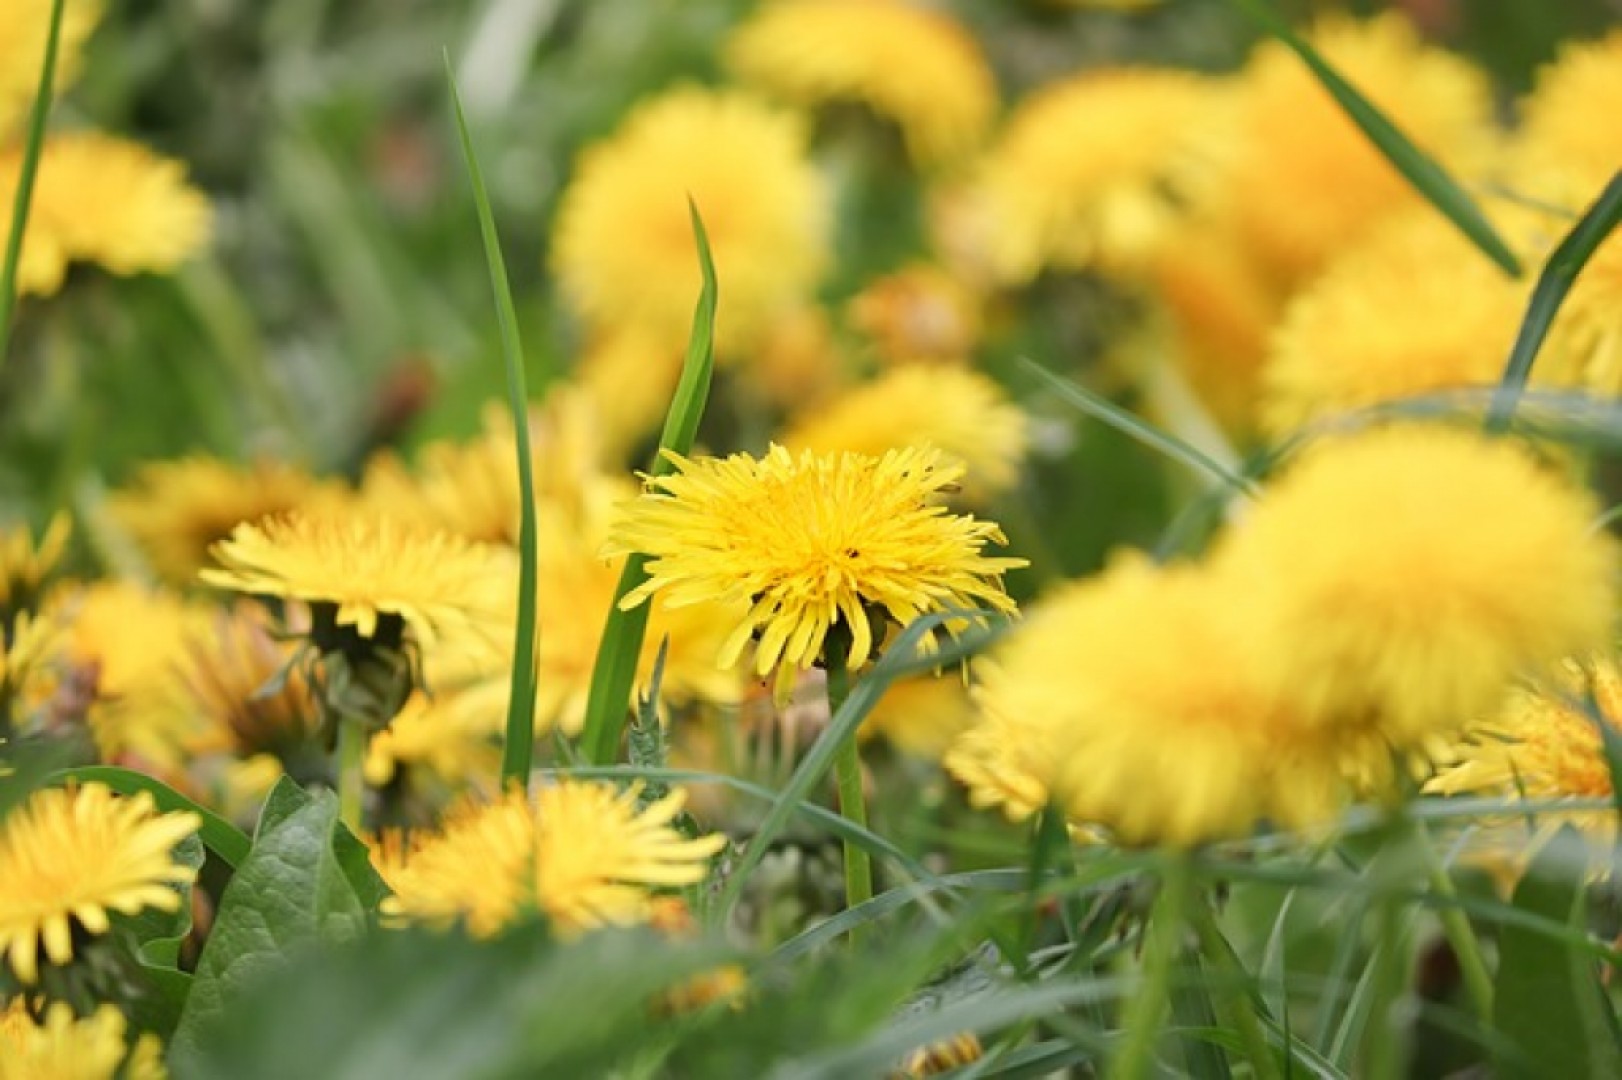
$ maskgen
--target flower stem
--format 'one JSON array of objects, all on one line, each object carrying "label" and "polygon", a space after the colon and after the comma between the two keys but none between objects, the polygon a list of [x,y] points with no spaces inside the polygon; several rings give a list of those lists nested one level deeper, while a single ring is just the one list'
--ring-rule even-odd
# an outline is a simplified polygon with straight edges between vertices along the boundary
[{"label": "flower stem", "polygon": [[1493,1017],[1494,986],[1477,937],[1467,915],[1457,904],[1457,890],[1423,823],[1416,821],[1412,826],[1416,843],[1423,858],[1432,891],[1444,901],[1437,909],[1437,914],[1448,942],[1459,964],[1464,985],[1478,1016],[1484,1023],[1491,1025]]},{"label": "flower stem", "polygon": [[[835,761],[840,813],[850,822],[865,829],[867,820],[858,737],[854,730],[839,749]],[[848,836],[843,842],[844,867],[847,909],[871,899],[873,894],[871,861],[868,853]],[[828,648],[825,658],[828,702],[830,718],[836,716],[849,694],[849,675],[843,648]],[[860,934],[853,930],[852,941],[858,940]]]},{"label": "flower stem", "polygon": [[1123,1044],[1111,1063],[1108,1075],[1116,1080],[1133,1080],[1150,1074],[1155,1048],[1169,995],[1172,967],[1180,949],[1192,878],[1188,856],[1182,852],[1168,852],[1160,873],[1159,891],[1147,927],[1140,982],[1123,1015]]},{"label": "flower stem", "polygon": [[1220,970],[1223,976],[1224,998],[1223,1003],[1230,1023],[1238,1032],[1257,1080],[1280,1080],[1282,1076],[1259,1019],[1255,1002],[1245,985],[1250,978],[1221,934],[1208,899],[1202,898],[1194,904],[1192,920],[1199,938],[1202,954]]},{"label": "flower stem", "polygon": [[1364,1032],[1362,1074],[1373,1080],[1396,1080],[1403,1075],[1406,1056],[1405,1033],[1397,1007],[1404,994],[1409,954],[1402,898],[1394,878],[1404,853],[1399,849],[1413,828],[1403,806],[1392,809],[1382,836],[1382,846],[1375,859],[1373,880],[1377,883],[1376,904],[1377,932],[1372,975],[1372,995]]},{"label": "flower stem", "polygon": [[338,721],[337,742],[337,782],[339,801],[340,819],[351,832],[359,835],[362,828],[362,810],[364,787],[363,765],[367,743],[367,729],[361,721],[347,717],[340,717]]}]

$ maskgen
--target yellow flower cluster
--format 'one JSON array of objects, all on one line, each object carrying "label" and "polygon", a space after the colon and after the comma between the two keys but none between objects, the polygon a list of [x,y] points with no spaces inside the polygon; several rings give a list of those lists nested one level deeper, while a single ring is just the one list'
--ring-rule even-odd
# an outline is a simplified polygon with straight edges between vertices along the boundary
[{"label": "yellow flower cluster", "polygon": [[983,667],[978,695],[983,717],[948,754],[947,766],[969,785],[972,800],[1021,817],[1056,799],[1077,825],[1102,825],[1124,842],[1188,845],[1247,834],[1260,820],[1294,828],[1322,821],[1349,793],[1384,790],[1403,761],[1444,755],[1449,742],[1505,695],[1518,675],[1608,640],[1614,607],[1615,545],[1589,528],[1598,510],[1590,499],[1514,445],[1444,428],[1397,427],[1328,439],[1309,448],[1222,537],[1207,563],[1162,567],[1131,559],[1046,599]]}]

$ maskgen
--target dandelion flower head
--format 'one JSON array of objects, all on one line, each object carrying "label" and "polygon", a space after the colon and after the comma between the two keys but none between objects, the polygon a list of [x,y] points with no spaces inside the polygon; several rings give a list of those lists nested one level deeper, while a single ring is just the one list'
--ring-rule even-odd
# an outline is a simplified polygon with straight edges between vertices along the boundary
[{"label": "dandelion flower head", "polygon": [[133,1048],[128,1047],[125,1034],[127,1023],[119,1007],[103,1004],[87,1017],[76,1017],[72,1006],[59,1001],[46,1007],[42,1017],[36,1020],[24,998],[16,997],[0,1014],[0,1080],[161,1080],[168,1075],[161,1061],[161,1043],[150,1033],[137,1039]]},{"label": "dandelion flower head", "polygon": [[1608,638],[1614,606],[1615,544],[1590,526],[1599,514],[1594,498],[1539,462],[1518,444],[1446,427],[1402,425],[1326,439],[1306,449],[1223,540],[1216,557],[1224,573],[1236,576],[1268,640],[1280,678],[1320,722],[1352,732],[1371,731],[1394,750],[1423,753],[1496,706],[1516,676],[1572,654],[1600,648]]},{"label": "dandelion flower head", "polygon": [[924,165],[951,162],[974,148],[987,130],[997,106],[995,79],[973,36],[948,15],[902,0],[774,0],[737,29],[726,47],[729,65],[743,82],[807,107],[846,100],[863,104],[901,128],[913,158]]},{"label": "dandelion flower head", "polygon": [[806,156],[807,133],[801,120],[740,91],[713,91],[683,86],[640,104],[613,135],[586,150],[560,202],[550,259],[565,297],[592,330],[634,329],[651,336],[656,346],[678,353],[688,336],[701,278],[689,211],[689,196],[703,217],[719,278],[726,282],[727,300],[717,314],[717,352],[732,358],[756,343],[775,317],[803,302],[818,283],[828,260],[828,218],[822,182]]},{"label": "dandelion flower head", "polygon": [[1609,123],[1596,122],[1596,117],[1612,116],[1617,108],[1622,108],[1622,29],[1595,41],[1569,45],[1562,49],[1554,63],[1539,71],[1533,92],[1522,102],[1522,123],[1518,136],[1518,156],[1523,163],[1572,171],[1592,187],[1595,194],[1622,162],[1622,138]]},{"label": "dandelion flower head", "polygon": [[795,455],[775,444],[762,459],[739,453],[725,459],[688,459],[672,454],[673,474],[649,477],[646,491],[626,507],[612,528],[605,554],[646,553],[648,580],[622,601],[628,608],[658,595],[673,609],[702,601],[747,604],[748,610],[726,642],[719,662],[732,667],[756,634],[755,669],[762,677],[776,671],[780,690],[820,658],[830,629],[841,624],[850,637],[848,662],[853,669],[866,662],[877,646],[870,612],[904,626],[925,614],[951,609],[1014,610],[1000,583],[1003,571],[1024,565],[1023,560],[985,556],[985,544],[1006,542],[996,524],[949,513],[939,500],[964,473],[934,449],[907,448],[872,457],[852,453]]},{"label": "dandelion flower head", "polygon": [[[0,12],[0,140],[20,124],[30,108],[38,91],[53,5],[52,0],[8,0]],[[66,0],[59,37],[56,82],[58,88],[70,83],[77,71],[83,46],[100,21],[103,5],[99,0]]]},{"label": "dandelion flower head", "polygon": [[392,871],[389,883],[397,892],[385,909],[410,920],[431,922],[465,921],[471,934],[488,937],[533,912],[543,913],[562,934],[575,934],[598,926],[638,924],[650,918],[653,889],[694,884],[706,877],[709,859],[726,844],[719,833],[689,840],[671,826],[685,799],[680,791],[640,808],[638,787],[617,790],[608,783],[564,781],[528,795],[516,790],[485,806],[468,804],[449,814],[441,832],[423,840]]},{"label": "dandelion flower head", "polygon": [[73,789],[49,788],[37,791],[0,823],[0,950],[21,983],[31,985],[38,980],[41,952],[51,965],[65,965],[72,959],[75,930],[98,936],[110,930],[109,913],[132,915],[148,908],[176,912],[182,897],[173,886],[191,883],[196,870],[173,861],[172,848],[200,827],[200,819],[193,813],[159,813],[146,792],[124,799],[102,785],[92,783]]}]

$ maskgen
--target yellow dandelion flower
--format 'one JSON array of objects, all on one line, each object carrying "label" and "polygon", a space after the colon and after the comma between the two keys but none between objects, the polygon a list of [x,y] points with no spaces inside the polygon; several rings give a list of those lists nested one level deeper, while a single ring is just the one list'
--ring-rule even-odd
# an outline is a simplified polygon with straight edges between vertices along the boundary
[{"label": "yellow dandelion flower", "polygon": [[106,762],[132,759],[150,769],[171,770],[180,766],[185,748],[197,734],[197,720],[173,695],[174,672],[199,624],[199,612],[174,594],[126,582],[104,581],[85,586],[63,596],[51,614],[64,626],[59,658],[95,689],[87,720],[101,756]]},{"label": "yellow dandelion flower", "polygon": [[[1591,693],[1600,721],[1615,730],[1622,724],[1622,671],[1613,657],[1594,657],[1584,661],[1567,659],[1537,681],[1516,688],[1502,707],[1471,727],[1425,787],[1426,792],[1447,795],[1468,794],[1540,801],[1612,799],[1612,777],[1597,719],[1580,705]],[[1542,819],[1547,826],[1568,820],[1592,838],[1608,842],[1616,836],[1616,814],[1609,811],[1573,812]]]},{"label": "yellow dandelion flower", "polygon": [[0,625],[9,622],[20,612],[36,609],[43,597],[46,583],[60,560],[70,534],[70,520],[66,514],[58,513],[36,543],[25,525],[0,530]]},{"label": "yellow dandelion flower", "polygon": [[236,526],[229,538],[212,548],[219,567],[202,569],[200,576],[207,584],[251,594],[301,600],[317,606],[317,632],[321,631],[319,608],[334,607],[337,629],[349,628],[362,639],[373,639],[395,619],[412,632],[419,644],[429,648],[448,635],[463,645],[488,647],[500,637],[503,597],[509,596],[513,567],[495,550],[446,532],[424,530],[378,515],[305,514],[293,512]]},{"label": "yellow dandelion flower", "polygon": [[159,813],[148,793],[122,799],[103,785],[91,783],[72,790],[43,788],[0,822],[0,946],[17,978],[27,986],[38,980],[40,952],[53,965],[66,965],[73,957],[72,941],[75,930],[97,936],[110,930],[109,912],[131,915],[148,908],[177,911],[182,898],[173,886],[191,883],[196,871],[173,861],[172,848],[199,828],[201,821],[194,813]]},{"label": "yellow dandelion flower", "polygon": [[[1276,330],[1262,376],[1261,422],[1275,438],[1333,414],[1427,392],[1497,384],[1527,303],[1528,284],[1509,279],[1471,247],[1448,222],[1431,212],[1394,219],[1340,258],[1292,300]],[[1558,379],[1561,373],[1546,363],[1536,371],[1540,380]]]},{"label": "yellow dandelion flower", "polygon": [[626,507],[612,529],[605,554],[645,553],[649,579],[622,601],[628,609],[658,594],[671,609],[705,601],[750,605],[723,647],[720,663],[735,666],[752,637],[759,634],[754,668],[762,677],[775,671],[781,688],[820,659],[829,629],[841,624],[850,638],[848,663],[853,669],[865,663],[876,647],[872,613],[904,626],[924,614],[984,606],[1011,613],[1014,605],[1002,590],[1001,573],[1026,564],[1024,560],[988,557],[981,551],[988,542],[1006,542],[996,524],[948,513],[938,500],[964,472],[933,449],[892,450],[879,458],[847,453],[820,456],[807,450],[797,458],[775,444],[761,460],[742,453],[725,459],[688,459],[672,454],[676,473],[649,479],[647,492]]},{"label": "yellow dandelion flower", "polygon": [[963,465],[963,495],[969,502],[982,502],[1016,485],[1029,442],[1028,417],[991,378],[963,367],[941,368],[908,365],[883,373],[876,380],[850,390],[827,406],[798,419],[780,441],[792,451],[808,450],[821,454],[848,452],[877,456],[890,449],[932,446],[940,450],[945,459]]},{"label": "yellow dandelion flower", "polygon": [[213,544],[228,537],[236,525],[303,507],[330,496],[333,487],[321,484],[301,468],[267,459],[245,465],[201,455],[142,465],[131,484],[108,499],[108,509],[116,521],[131,534],[158,574],[177,587],[194,583],[199,570],[209,564],[208,551]]},{"label": "yellow dandelion flower", "polygon": [[970,1065],[984,1057],[984,1049],[978,1037],[971,1032],[965,1032],[914,1050],[906,1056],[897,1072],[891,1074],[892,1080],[917,1080],[955,1071]]},{"label": "yellow dandelion flower", "polygon": [[734,32],[725,49],[730,68],[745,82],[805,107],[837,102],[856,102],[900,126],[913,158],[921,164],[948,163],[974,148],[984,135],[997,106],[997,93],[992,73],[974,38],[957,22],[943,13],[901,0],[779,0],[762,8]]},{"label": "yellow dandelion flower", "polygon": [[1000,279],[1023,282],[1045,267],[1136,267],[1152,254],[1180,218],[1181,209],[1210,179],[1224,142],[1223,89],[1209,80],[1187,72],[1131,68],[1094,70],[1039,89],[1015,109],[1002,135],[986,154],[976,191],[990,224],[984,240],[993,246],[987,258]]},{"label": "yellow dandelion flower", "polygon": [[8,725],[11,730],[21,730],[37,727],[31,715],[48,701],[58,685],[52,667],[61,646],[61,624],[54,615],[33,615],[23,611],[16,616],[9,631],[0,626],[0,724]]},{"label": "yellow dandelion flower", "polygon": [[631,328],[651,336],[657,348],[680,351],[687,339],[701,280],[689,216],[689,196],[703,214],[719,277],[726,282],[727,298],[717,317],[717,350],[729,358],[749,349],[778,315],[801,305],[818,282],[828,259],[828,215],[822,183],[806,157],[806,134],[800,121],[739,91],[711,91],[684,86],[639,105],[614,135],[585,151],[560,201],[551,259],[563,293],[592,329]]},{"label": "yellow dandelion flower", "polygon": [[628,925],[648,920],[653,889],[698,883],[706,876],[708,859],[726,844],[720,834],[685,839],[671,824],[685,800],[680,791],[639,809],[637,787],[619,791],[607,783],[564,781],[528,796],[517,790],[486,806],[467,806],[449,816],[441,833],[422,840],[392,875],[396,896],[387,905],[392,914],[432,923],[463,919],[472,933],[486,937],[536,911],[544,914],[561,933],[572,934],[603,925]]},{"label": "yellow dandelion flower", "polygon": [[1532,93],[1521,103],[1520,153],[1527,161],[1573,171],[1597,192],[1622,162],[1622,140],[1609,123],[1595,123],[1595,117],[1611,116],[1622,104],[1622,31],[1613,31],[1599,40],[1568,45],[1561,50],[1555,62],[1540,70]]},{"label": "yellow dandelion flower", "polygon": [[622,327],[597,336],[582,354],[575,378],[596,412],[606,453],[622,462],[658,428],[666,414],[679,378],[683,360],[683,345],[642,330]]},{"label": "yellow dandelion flower", "polygon": [[[319,727],[318,707],[310,684],[298,664],[290,664],[296,648],[292,642],[279,639],[267,613],[258,605],[240,601],[226,610],[215,611],[189,634],[183,654],[173,666],[174,692],[182,708],[204,721],[187,748],[195,755],[226,753],[247,759],[266,752],[288,761],[305,749]],[[302,613],[288,620],[293,626],[302,627],[308,620]]]},{"label": "yellow dandelion flower", "polygon": [[[52,0],[8,0],[0,14],[0,136],[18,126],[31,107],[38,90],[51,16]],[[69,0],[65,3],[58,45],[56,84],[58,89],[70,83],[78,71],[82,46],[99,23],[103,6],[100,0]]]},{"label": "yellow dandelion flower", "polygon": [[505,710],[485,707],[479,699],[436,687],[432,697],[418,690],[388,725],[369,740],[363,773],[368,783],[379,788],[392,782],[402,767],[416,767],[434,776],[439,782],[454,788],[494,781],[498,774],[500,753],[497,740]]},{"label": "yellow dandelion flower", "polygon": [[973,725],[976,715],[965,683],[954,675],[920,675],[898,681],[887,690],[863,721],[860,731],[864,738],[882,736],[903,752],[923,759],[940,760],[960,734]]},{"label": "yellow dandelion flower", "polygon": [[[1275,41],[1260,45],[1240,77],[1237,142],[1225,171],[1225,204],[1245,242],[1279,282],[1301,283],[1379,217],[1398,208],[1418,205],[1420,198],[1346,114],[1293,52]],[[1464,60],[1423,43],[1414,28],[1398,14],[1388,13],[1365,22],[1329,17],[1314,27],[1308,36],[1323,56],[1419,146],[1463,176],[1479,164],[1490,140],[1492,106],[1487,77]]]},{"label": "yellow dandelion flower", "polygon": [[850,323],[873,342],[879,357],[886,363],[938,362],[960,362],[968,358],[981,336],[980,300],[963,282],[939,266],[921,262],[875,280],[849,303]]},{"label": "yellow dandelion flower", "polygon": [[126,1019],[118,1007],[103,1004],[87,1017],[77,1017],[69,1004],[58,1002],[46,1007],[42,1018],[36,1020],[24,998],[17,997],[0,1014],[0,1080],[146,1080],[161,1080],[168,1075],[161,1061],[161,1045],[154,1035],[142,1035],[126,1055]]},{"label": "yellow dandelion flower", "polygon": [[[1268,677],[1242,594],[1222,579],[1195,567],[1156,568],[1141,559],[1117,560],[1101,577],[1072,585],[1044,601],[993,654],[975,694],[994,736],[1036,735],[1019,751],[1038,768],[1035,779],[1062,804],[1072,823],[1102,825],[1124,842],[1188,845],[1246,833],[1264,818],[1295,826],[1319,820],[1334,806],[1337,761],[1320,751],[1293,704]],[[985,785],[972,766],[984,738],[959,742],[947,764],[975,788]],[[975,801],[996,802],[995,787]]]},{"label": "yellow dandelion flower", "polygon": [[1396,750],[1423,751],[1497,705],[1517,674],[1602,645],[1609,635],[1614,604],[1615,545],[1590,527],[1599,510],[1593,498],[1537,463],[1521,446],[1460,430],[1409,425],[1329,439],[1307,449],[1226,537],[1217,558],[1240,587],[1268,639],[1280,677],[1313,715],[1341,728],[1372,731]]},{"label": "yellow dandelion flower", "polygon": [[747,379],[749,388],[755,390],[769,402],[780,407],[803,407],[826,400],[842,388],[848,367],[841,344],[836,338],[827,312],[823,308],[809,305],[783,315],[775,321],[741,373]]}]

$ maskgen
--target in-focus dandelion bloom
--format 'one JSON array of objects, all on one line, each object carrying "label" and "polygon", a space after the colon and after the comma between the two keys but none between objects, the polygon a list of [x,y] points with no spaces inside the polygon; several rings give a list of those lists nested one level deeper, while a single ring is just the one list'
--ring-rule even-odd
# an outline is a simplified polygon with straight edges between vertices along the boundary
[{"label": "in-focus dandelion bloom", "polygon": [[1000,138],[987,152],[974,193],[990,223],[988,261],[998,278],[1017,281],[1028,279],[1044,267],[1137,266],[1154,251],[1178,219],[1181,207],[1211,178],[1223,144],[1223,92],[1219,85],[1188,72],[1145,69],[1095,70],[1037,90],[1017,106]]},{"label": "in-focus dandelion bloom", "polygon": [[[1420,197],[1338,105],[1299,58],[1281,43],[1266,42],[1259,47],[1239,79],[1237,142],[1226,165],[1221,200],[1247,246],[1281,284],[1301,283],[1381,216],[1401,207],[1418,205]],[[1420,147],[1466,178],[1482,163],[1490,142],[1492,107],[1487,77],[1463,60],[1424,43],[1412,26],[1396,13],[1361,22],[1331,17],[1312,28],[1310,40],[1326,59]]]},{"label": "in-focus dandelion bloom", "polygon": [[[1274,437],[1287,435],[1310,422],[1362,407],[1429,392],[1497,385],[1525,309],[1529,285],[1508,278],[1459,235],[1455,227],[1431,211],[1391,220],[1331,264],[1323,274],[1294,297],[1275,331],[1262,377],[1261,425]],[[1544,363],[1536,371],[1541,382],[1560,378],[1556,365]]]},{"label": "in-focus dandelion bloom", "polygon": [[1223,572],[1235,576],[1272,648],[1280,679],[1319,721],[1349,731],[1373,731],[1389,748],[1423,753],[1499,704],[1515,677],[1569,655],[1602,648],[1610,635],[1615,597],[1615,549],[1611,538],[1591,529],[1599,511],[1594,499],[1514,443],[1448,427],[1406,425],[1328,439],[1309,447],[1226,536],[1216,556]]},{"label": "in-focus dandelion bloom", "polygon": [[87,1017],[77,1017],[71,1005],[57,1001],[44,1009],[43,1016],[36,1020],[23,996],[16,998],[0,1014],[0,1080],[161,1080],[168,1075],[161,1059],[162,1048],[158,1038],[149,1034],[138,1037],[132,1049],[126,1042],[126,1020],[118,1006],[102,1005]]},{"label": "in-focus dandelion bloom", "polygon": [[[1614,734],[1622,723],[1622,673],[1613,657],[1595,657],[1580,661],[1569,658],[1538,679],[1516,688],[1502,707],[1475,723],[1449,754],[1425,789],[1429,793],[1452,795],[1466,794],[1522,800],[1611,800],[1614,791],[1599,723],[1609,725]],[[1564,813],[1542,819],[1547,826],[1569,821],[1594,839],[1609,843],[1616,835],[1616,815],[1612,810]],[[1598,720],[1581,705],[1591,697],[1596,708]]]},{"label": "in-focus dandelion bloom", "polygon": [[294,512],[240,525],[212,550],[220,566],[201,570],[202,581],[217,587],[335,607],[338,628],[350,627],[362,639],[374,638],[384,617],[397,617],[414,633],[419,644],[431,647],[448,634],[460,643],[493,644],[501,625],[503,586],[512,580],[511,567],[496,551],[447,532],[426,530],[379,515]]},{"label": "in-focus dandelion bloom", "polygon": [[93,782],[72,790],[53,788],[38,790],[0,823],[0,949],[19,981],[29,986],[38,980],[41,952],[49,964],[63,965],[72,960],[75,931],[97,936],[110,930],[109,913],[131,915],[148,908],[175,912],[182,900],[174,886],[191,883],[196,871],[174,861],[172,848],[199,828],[201,820],[191,812],[159,814],[149,793],[124,798]]},{"label": "in-focus dandelion bloom", "polygon": [[[982,666],[976,697],[989,725],[983,735],[972,730],[948,755],[948,767],[968,784],[976,802],[1025,810],[1024,800],[1009,800],[1003,775],[1011,754],[1022,754],[1040,788],[1052,794],[1075,825],[1099,825],[1124,842],[1186,845],[1246,834],[1263,818],[1294,826],[1321,820],[1335,803],[1338,762],[1319,743],[1263,664],[1243,594],[1197,566],[1157,568],[1140,559],[1121,559],[1098,578],[1072,584],[1037,605]],[[986,753],[987,736],[1029,740],[1028,746]]]},{"label": "in-focus dandelion bloom", "polygon": [[999,385],[983,374],[961,367],[937,368],[909,365],[886,372],[873,381],[850,390],[826,406],[800,418],[780,440],[792,451],[810,450],[822,454],[849,452],[877,456],[890,449],[933,447],[964,467],[963,495],[973,503],[999,494],[1015,486],[1029,443],[1028,418]]},{"label": "in-focus dandelion bloom", "polygon": [[965,28],[944,13],[902,0],[778,0],[765,6],[735,31],[725,50],[729,66],[742,81],[802,106],[855,101],[900,126],[913,159],[923,164],[950,162],[975,148],[991,122],[997,103],[996,82],[975,40]]},{"label": "in-focus dandelion bloom", "polygon": [[471,933],[487,937],[537,911],[545,915],[560,933],[572,934],[603,925],[632,925],[649,919],[654,889],[694,884],[706,877],[709,859],[726,844],[719,833],[689,840],[671,826],[685,799],[680,791],[639,809],[639,788],[616,789],[608,783],[564,781],[529,795],[516,790],[485,806],[464,805],[447,816],[442,832],[427,838],[390,868],[389,882],[396,894],[384,909],[411,920],[433,923],[465,921]]},{"label": "in-focus dandelion bloom", "polygon": [[647,581],[623,599],[627,609],[658,595],[671,609],[708,601],[749,606],[723,647],[720,663],[732,667],[756,635],[755,672],[764,676],[776,671],[779,690],[820,659],[830,628],[841,625],[850,638],[848,664],[859,668],[875,650],[874,622],[888,618],[903,627],[924,614],[951,609],[1014,610],[1001,585],[1003,571],[1025,565],[1024,560],[985,556],[985,544],[1006,542],[996,524],[949,513],[939,500],[962,477],[962,465],[947,462],[938,450],[909,448],[872,457],[849,453],[795,455],[775,444],[762,459],[740,453],[724,459],[687,459],[671,453],[675,473],[648,479],[648,490],[621,511],[604,554],[648,554]]},{"label": "in-focus dandelion bloom", "polygon": [[726,282],[726,300],[717,315],[717,350],[727,358],[751,348],[777,316],[802,304],[819,281],[828,259],[828,214],[822,182],[806,156],[806,133],[802,120],[739,91],[713,91],[687,87],[670,91],[637,107],[613,135],[585,151],[560,201],[550,259],[564,296],[595,332],[635,330],[650,336],[656,347],[678,354],[688,337],[701,278],[689,213],[689,196],[703,216],[719,278]]},{"label": "in-focus dandelion bloom", "polygon": [[293,465],[267,460],[245,465],[201,455],[176,460],[144,464],[131,484],[108,499],[108,508],[117,523],[130,532],[154,569],[173,585],[193,585],[198,571],[208,564],[209,546],[226,538],[237,525],[303,507],[331,495],[332,489]]}]

